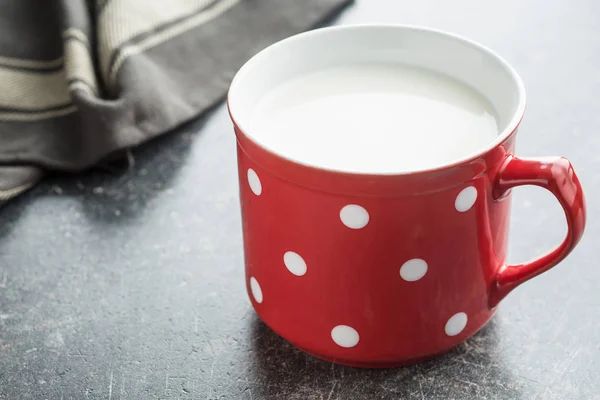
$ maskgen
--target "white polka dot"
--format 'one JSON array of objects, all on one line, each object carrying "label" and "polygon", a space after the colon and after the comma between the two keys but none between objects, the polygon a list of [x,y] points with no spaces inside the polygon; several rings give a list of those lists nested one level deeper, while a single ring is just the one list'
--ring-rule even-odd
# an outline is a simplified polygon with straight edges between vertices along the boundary
[{"label": "white polka dot", "polygon": [[253,193],[258,196],[261,195],[262,191],[262,185],[260,180],[258,176],[254,170],[250,168],[247,172],[247,177],[249,185]]},{"label": "white polka dot", "polygon": [[306,273],[307,269],[306,263],[302,257],[298,254],[294,252],[289,251],[284,254],[284,263],[287,269],[293,274],[297,276],[302,276]]},{"label": "white polka dot", "polygon": [[465,212],[469,210],[474,204],[477,198],[477,189],[473,186],[469,186],[461,191],[457,196],[455,200],[455,207],[457,211],[461,212]]},{"label": "white polka dot", "polygon": [[352,229],[359,229],[363,228],[368,224],[369,220],[369,215],[365,208],[358,205],[350,204],[342,208],[340,212],[340,217],[343,224]]},{"label": "white polka dot", "polygon": [[466,314],[463,311],[452,316],[447,322],[445,326],[445,333],[449,336],[455,336],[459,334],[465,328],[468,319]]},{"label": "white polka dot", "polygon": [[416,281],[422,278],[426,274],[428,267],[427,263],[424,260],[415,258],[408,261],[403,264],[400,269],[400,275],[404,280],[409,281]]},{"label": "white polka dot", "polygon": [[349,326],[345,325],[338,325],[331,330],[331,336],[334,342],[338,345],[345,348],[349,348],[353,347],[357,345],[359,341],[359,335],[357,331],[353,328]]},{"label": "white polka dot", "polygon": [[252,294],[254,298],[257,303],[262,303],[263,299],[263,295],[262,290],[257,280],[253,277],[251,277],[250,280],[250,286]]}]

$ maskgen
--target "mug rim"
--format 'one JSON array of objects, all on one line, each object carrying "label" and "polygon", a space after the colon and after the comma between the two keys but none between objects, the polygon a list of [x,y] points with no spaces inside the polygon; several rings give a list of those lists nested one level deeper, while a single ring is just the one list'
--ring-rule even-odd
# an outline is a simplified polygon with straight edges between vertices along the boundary
[{"label": "mug rim", "polygon": [[[254,55],[244,63],[235,75],[228,90],[226,100],[228,112],[233,123],[236,128],[236,133],[242,134],[244,138],[267,153],[290,163],[306,168],[318,171],[351,176],[382,176],[397,177],[441,171],[471,162],[482,157],[506,141],[517,129],[523,118],[526,106],[526,92],[521,78],[514,68],[505,59],[488,47],[476,41],[448,31],[419,25],[378,23],[363,23],[361,24],[349,24],[319,28],[296,34],[269,45]],[[240,121],[231,105],[236,91],[246,72],[255,65],[264,54],[309,36],[315,36],[325,34],[332,31],[348,31],[364,29],[377,29],[386,28],[416,31],[430,33],[463,43],[489,56],[505,69],[509,74],[516,86],[518,98],[518,104],[505,128],[497,135],[495,139],[475,152],[447,163],[432,167],[415,169],[403,171],[375,172],[361,172],[321,166],[305,162],[288,156],[264,145],[247,133],[248,131]]]}]

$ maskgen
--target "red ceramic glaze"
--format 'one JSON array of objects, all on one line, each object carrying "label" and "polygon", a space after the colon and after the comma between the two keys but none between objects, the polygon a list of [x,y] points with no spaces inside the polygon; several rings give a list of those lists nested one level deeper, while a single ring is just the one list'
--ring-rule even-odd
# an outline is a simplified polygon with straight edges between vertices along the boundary
[{"label": "red ceramic glaze", "polygon": [[[450,349],[475,333],[491,318],[499,301],[518,285],[556,265],[572,250],[582,236],[585,224],[585,201],[580,183],[569,162],[563,158],[522,159],[513,156],[517,127],[494,146],[467,160],[435,169],[411,173],[381,175],[338,172],[300,164],[266,149],[244,132],[232,113],[236,132],[247,286],[252,304],[263,321],[280,335],[296,346],[317,357],[343,364],[365,367],[390,367],[425,360]],[[566,214],[569,232],[559,247],[536,260],[522,265],[506,265],[511,187],[535,184],[547,189],[557,197]]]},{"label": "red ceramic glaze", "polygon": [[[516,286],[554,266],[568,254],[580,239],[585,226],[585,204],[582,187],[567,159],[519,159],[512,155],[515,135],[491,151],[473,160],[433,171],[395,176],[356,175],[314,169],[290,162],[258,146],[236,128],[247,284],[250,297],[257,312],[266,324],[296,346],[318,357],[348,365],[371,367],[402,365],[447,351],[475,333],[490,319],[498,302]],[[529,184],[547,188],[558,198],[565,211],[569,227],[567,237],[558,248],[530,263],[522,265],[505,265],[511,187]],[[340,219],[341,210],[351,203],[366,209],[370,217],[364,229],[350,229]],[[341,325],[352,327],[359,335],[358,344],[348,348],[339,346],[332,340],[332,329]],[[428,267],[419,280],[409,281],[402,278],[400,270],[404,263],[414,259],[424,260]],[[283,257],[288,252],[299,254],[306,264],[306,272],[300,276],[290,273]],[[457,212],[456,200],[462,191],[474,187],[477,194],[473,205],[467,211]],[[445,328],[451,318],[460,313],[466,314],[466,326],[455,335],[447,335]],[[251,169],[260,180],[260,195],[252,190],[247,177]],[[259,283],[261,295],[260,303],[249,285],[252,277]]]}]

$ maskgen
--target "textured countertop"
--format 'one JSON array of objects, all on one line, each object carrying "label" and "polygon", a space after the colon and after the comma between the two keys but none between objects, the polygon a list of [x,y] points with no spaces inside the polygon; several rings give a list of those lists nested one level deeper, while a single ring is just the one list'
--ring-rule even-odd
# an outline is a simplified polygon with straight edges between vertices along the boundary
[{"label": "textured countertop", "polygon": [[[597,262],[600,231],[596,218],[600,205],[600,3],[594,0],[566,1],[561,0],[484,2],[474,0],[438,1],[357,0],[335,23],[380,22],[426,25],[466,35],[495,49],[520,71],[528,92],[528,110],[518,136],[518,155],[565,155],[572,161],[586,190],[589,214],[587,233],[577,250],[558,267],[517,289],[503,302],[490,325],[451,353],[423,365],[389,370],[361,370],[325,363],[299,352],[264,326],[254,314],[245,292],[234,138],[225,108],[221,106],[202,119],[135,151],[135,166],[125,171],[53,178],[0,209],[0,399],[111,399],[460,399],[600,399],[600,269]],[[522,261],[541,253],[560,241],[565,232],[564,216],[555,199],[541,189],[521,188],[514,190],[510,261]]]}]

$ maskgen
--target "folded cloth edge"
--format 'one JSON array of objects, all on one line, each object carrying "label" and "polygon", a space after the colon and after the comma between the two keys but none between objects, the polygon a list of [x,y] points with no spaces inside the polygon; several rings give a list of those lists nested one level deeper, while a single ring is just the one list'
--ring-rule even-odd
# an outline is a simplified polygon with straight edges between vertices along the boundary
[{"label": "folded cloth edge", "polygon": [[[283,2],[279,0],[264,0],[260,2],[236,2],[218,18],[184,32],[156,46],[135,54],[131,49],[139,48],[140,39],[133,40],[126,49],[131,53],[116,76],[117,98],[103,98],[77,81],[69,83],[69,91],[77,111],[49,120],[33,121],[0,121],[0,202],[5,202],[32,187],[42,179],[45,171],[83,171],[112,155],[163,134],[199,116],[223,99],[234,73],[244,61],[262,48],[285,37],[314,27],[334,16],[352,1],[348,0],[313,0],[302,2]],[[190,53],[190,46],[207,46],[206,55],[212,55],[204,73],[188,73],[198,67],[192,62],[197,55]],[[140,76],[140,70],[162,69],[171,75],[162,85],[149,85]],[[170,64],[165,61],[178,54],[192,57],[179,63]],[[64,26],[71,36],[64,35],[65,40],[72,40],[72,28]],[[166,87],[171,92],[156,99],[156,93],[164,93]],[[200,82],[198,89],[190,86],[186,82]],[[144,101],[152,95],[157,101]]]}]

